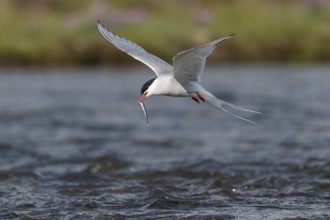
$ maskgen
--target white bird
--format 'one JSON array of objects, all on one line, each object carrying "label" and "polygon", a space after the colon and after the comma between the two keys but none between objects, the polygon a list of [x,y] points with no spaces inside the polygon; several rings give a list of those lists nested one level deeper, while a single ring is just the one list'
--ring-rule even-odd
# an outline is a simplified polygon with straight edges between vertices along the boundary
[{"label": "white bird", "polygon": [[133,42],[121,37],[110,31],[98,21],[97,26],[99,31],[104,38],[119,49],[148,66],[154,71],[157,77],[149,80],[141,87],[139,102],[143,110],[147,122],[148,124],[148,116],[144,104],[145,99],[151,96],[158,95],[181,97],[190,97],[198,103],[205,102],[235,117],[254,124],[256,123],[232,113],[225,109],[224,106],[228,106],[234,109],[253,113],[262,114],[259,112],[245,109],[219,99],[203,88],[200,82],[204,71],[206,59],[220,43],[233,36],[232,34],[205,44],[184,51],[177,54],[173,59],[173,67],[169,64],[161,59],[149,53],[141,47]]}]

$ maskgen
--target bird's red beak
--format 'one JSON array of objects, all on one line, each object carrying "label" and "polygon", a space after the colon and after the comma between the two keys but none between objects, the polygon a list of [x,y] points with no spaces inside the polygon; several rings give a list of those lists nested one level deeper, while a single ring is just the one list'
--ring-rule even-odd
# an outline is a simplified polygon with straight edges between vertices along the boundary
[{"label": "bird's red beak", "polygon": [[142,94],[139,99],[139,103],[143,103],[144,101],[147,97],[147,92],[146,92]]}]

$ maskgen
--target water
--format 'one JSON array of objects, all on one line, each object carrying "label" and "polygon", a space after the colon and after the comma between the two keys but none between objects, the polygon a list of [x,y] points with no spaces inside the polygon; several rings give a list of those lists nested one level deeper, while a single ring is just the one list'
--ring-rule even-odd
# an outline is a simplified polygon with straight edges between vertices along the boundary
[{"label": "water", "polygon": [[330,219],[330,104],[329,94],[330,76],[328,67],[288,67],[278,66],[248,67],[237,67],[209,68],[204,77],[203,85],[220,98],[237,105],[262,112],[263,116],[247,114],[243,115],[258,123],[257,127],[234,118],[208,105],[198,104],[187,98],[151,97],[146,101],[150,122],[148,127],[137,101],[140,86],[154,75],[147,68],[135,69],[114,69],[54,70],[32,69],[1,70],[0,79],[0,219],[154,219]]}]

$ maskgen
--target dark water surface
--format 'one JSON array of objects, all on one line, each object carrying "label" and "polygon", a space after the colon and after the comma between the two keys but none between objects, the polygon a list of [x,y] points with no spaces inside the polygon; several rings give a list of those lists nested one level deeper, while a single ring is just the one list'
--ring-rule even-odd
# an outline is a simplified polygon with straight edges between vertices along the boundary
[{"label": "dark water surface", "polygon": [[143,219],[147,218],[170,219],[330,219],[330,67],[295,67],[265,66],[261,67],[229,67],[208,69],[204,77],[203,85],[218,97],[237,105],[262,112],[263,116],[243,114],[248,118],[257,122],[257,126],[236,119],[208,105],[198,104],[187,98],[152,97],[145,102],[149,112],[150,126],[146,125],[142,112],[137,102],[140,86],[153,75],[149,69],[125,69],[99,70],[95,69],[73,70],[1,70],[0,79],[0,219]]}]

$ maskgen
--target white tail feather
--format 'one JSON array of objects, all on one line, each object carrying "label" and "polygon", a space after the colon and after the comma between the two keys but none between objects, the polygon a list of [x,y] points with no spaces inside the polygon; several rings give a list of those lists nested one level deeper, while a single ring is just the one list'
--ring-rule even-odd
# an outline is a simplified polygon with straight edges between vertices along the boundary
[{"label": "white tail feather", "polygon": [[253,124],[257,124],[257,123],[250,120],[244,118],[240,116],[234,114],[223,108],[219,107],[216,107],[219,109],[237,118]]},{"label": "white tail feather", "polygon": [[203,97],[207,103],[229,114],[237,118],[253,124],[257,124],[257,123],[242,117],[235,114],[227,110],[222,107],[224,105],[226,105],[234,109],[246,112],[254,113],[258,114],[262,114],[262,113],[255,111],[242,108],[243,107],[236,106],[232,104],[218,99],[211,94],[207,92],[207,93],[202,94]]},{"label": "white tail feather", "polygon": [[258,114],[262,114],[262,113],[257,111],[251,110],[246,109],[235,105],[224,101],[217,99],[224,104],[229,106],[234,109],[242,111],[247,112]]}]

